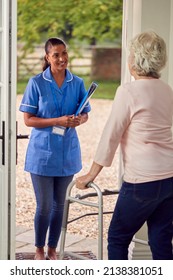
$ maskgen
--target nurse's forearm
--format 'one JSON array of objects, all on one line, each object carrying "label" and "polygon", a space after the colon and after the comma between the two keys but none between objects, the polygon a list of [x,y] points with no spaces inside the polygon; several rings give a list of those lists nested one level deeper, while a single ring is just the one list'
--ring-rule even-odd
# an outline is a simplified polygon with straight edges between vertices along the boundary
[{"label": "nurse's forearm", "polygon": [[79,116],[75,117],[73,115],[69,115],[56,118],[42,118],[36,117],[36,116],[29,113],[24,113],[24,121],[26,126],[31,127],[39,128],[43,128],[51,126],[58,126],[71,127],[75,127],[81,124],[86,122],[88,119],[88,115],[89,114],[85,113]]},{"label": "nurse's forearm", "polygon": [[39,128],[43,128],[56,125],[57,121],[57,118],[42,118],[36,117],[33,115],[29,115],[31,114],[24,113],[24,121],[26,126],[31,127]]},{"label": "nurse's forearm", "polygon": [[44,128],[54,126],[59,125],[61,124],[58,124],[57,118],[50,118],[46,119],[42,118],[32,117],[34,118],[30,119],[28,127],[29,126],[37,128]]},{"label": "nurse's forearm", "polygon": [[71,120],[70,116],[64,116],[57,118],[41,118],[37,117],[34,115],[28,113],[24,113],[24,121],[26,126],[31,127],[40,128],[44,128],[52,126],[62,126],[67,127],[69,126],[70,118]]}]

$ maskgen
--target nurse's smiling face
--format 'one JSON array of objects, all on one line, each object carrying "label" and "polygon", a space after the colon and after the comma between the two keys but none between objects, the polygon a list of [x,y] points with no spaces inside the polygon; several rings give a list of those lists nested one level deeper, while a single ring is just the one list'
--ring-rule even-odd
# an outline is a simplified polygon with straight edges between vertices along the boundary
[{"label": "nurse's smiling face", "polygon": [[57,45],[53,46],[49,49],[49,53],[46,56],[47,60],[49,63],[51,67],[52,72],[61,71],[65,70],[67,68],[68,60],[68,55],[66,47],[62,44]]}]

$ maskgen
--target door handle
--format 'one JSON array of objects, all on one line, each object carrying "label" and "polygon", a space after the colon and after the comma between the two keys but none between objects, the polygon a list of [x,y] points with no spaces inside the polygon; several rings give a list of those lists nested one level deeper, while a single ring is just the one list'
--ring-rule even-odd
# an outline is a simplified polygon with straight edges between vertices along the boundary
[{"label": "door handle", "polygon": [[19,134],[18,136],[18,122],[16,122],[16,165],[17,163],[18,153],[18,149],[17,140],[22,139],[29,139],[29,135],[26,134],[26,135]]},{"label": "door handle", "polygon": [[16,139],[18,140],[19,139],[28,139],[29,137],[29,135],[24,135],[18,134],[20,135],[16,135]]},{"label": "door handle", "polygon": [[2,121],[2,135],[0,135],[0,140],[2,140],[2,165],[5,165],[5,121]]},{"label": "door handle", "polygon": [[[5,121],[2,121],[2,134],[0,136],[0,140],[2,140],[2,165],[5,165]],[[17,122],[16,124],[16,165],[17,163],[17,157],[18,153],[17,150],[18,152],[17,145],[17,140],[20,139],[28,139],[29,137],[29,135],[23,135],[19,134],[18,136],[17,131]]]}]

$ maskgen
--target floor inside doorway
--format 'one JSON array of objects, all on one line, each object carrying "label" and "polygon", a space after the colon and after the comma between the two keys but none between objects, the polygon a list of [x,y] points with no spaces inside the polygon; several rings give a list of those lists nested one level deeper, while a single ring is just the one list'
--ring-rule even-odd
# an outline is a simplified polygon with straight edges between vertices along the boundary
[{"label": "floor inside doorway", "polygon": [[[78,257],[74,257],[70,256],[67,254],[66,253],[63,259],[66,260],[76,260],[80,259],[80,256],[82,256],[92,260],[96,260],[96,256],[90,251],[74,251],[76,252],[72,252],[79,255],[79,259]],[[16,253],[16,260],[34,260],[35,253],[29,252],[21,252]],[[57,256],[58,257],[59,257],[58,253]]]}]

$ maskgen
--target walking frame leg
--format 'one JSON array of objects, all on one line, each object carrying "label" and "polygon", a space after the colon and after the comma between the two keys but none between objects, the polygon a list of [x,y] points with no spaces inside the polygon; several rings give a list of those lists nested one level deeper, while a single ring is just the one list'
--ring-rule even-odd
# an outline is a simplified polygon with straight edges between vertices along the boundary
[{"label": "walking frame leg", "polygon": [[66,237],[67,226],[68,220],[69,204],[70,203],[68,199],[65,200],[64,208],[63,217],[61,231],[61,237],[60,248],[59,259],[62,260],[64,256],[65,241]]},{"label": "walking frame leg", "polygon": [[[88,187],[93,188],[96,192],[97,197],[98,195],[98,203],[93,203],[88,201],[84,201],[81,199],[70,196],[72,187],[75,185],[75,181],[72,181],[69,185],[67,189],[65,202],[64,207],[63,218],[61,232],[60,246],[59,259],[61,260],[64,258],[65,252],[64,250],[65,246],[66,233],[67,229],[68,220],[69,206],[71,202],[74,202],[85,205],[98,208],[98,259],[101,260],[103,259],[103,202],[102,193],[97,185],[92,182],[88,184]],[[86,258],[78,255],[79,260],[80,259],[88,259]],[[78,254],[73,253],[69,253],[69,255],[74,256]]]}]

